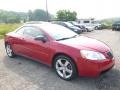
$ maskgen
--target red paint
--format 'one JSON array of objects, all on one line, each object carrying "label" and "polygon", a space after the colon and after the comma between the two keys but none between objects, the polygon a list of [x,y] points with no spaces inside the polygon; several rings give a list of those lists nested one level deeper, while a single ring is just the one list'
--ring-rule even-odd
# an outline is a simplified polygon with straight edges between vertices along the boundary
[{"label": "red paint", "polygon": [[19,35],[14,32],[12,32],[6,35],[5,40],[5,42],[9,43],[12,47],[14,51],[16,54],[31,58],[38,61],[48,65],[51,66],[52,66],[53,57],[58,53],[62,53],[67,55],[71,57],[74,61],[77,67],[78,73],[79,75],[84,76],[96,76],[100,75],[101,72],[106,70],[110,68],[114,65],[114,60],[110,59],[111,58],[104,60],[100,61],[94,60],[96,61],[91,60],[87,60],[82,58],[80,54],[80,50],[90,50],[100,52],[105,55],[105,52],[109,52],[110,50],[110,48],[108,46],[101,42],[97,40],[86,37],[81,36],[77,38],[67,39],[68,40],[55,41],[48,33],[43,30],[43,31],[48,38],[48,41],[45,43],[44,43],[41,41],[37,41],[31,38],[24,37]]}]

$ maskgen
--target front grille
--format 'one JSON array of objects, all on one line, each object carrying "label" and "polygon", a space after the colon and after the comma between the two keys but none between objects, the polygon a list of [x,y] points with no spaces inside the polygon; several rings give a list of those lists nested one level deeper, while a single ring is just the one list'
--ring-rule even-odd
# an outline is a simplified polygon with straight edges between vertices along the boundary
[{"label": "front grille", "polygon": [[107,55],[109,58],[113,58],[113,54],[110,52],[108,52]]}]

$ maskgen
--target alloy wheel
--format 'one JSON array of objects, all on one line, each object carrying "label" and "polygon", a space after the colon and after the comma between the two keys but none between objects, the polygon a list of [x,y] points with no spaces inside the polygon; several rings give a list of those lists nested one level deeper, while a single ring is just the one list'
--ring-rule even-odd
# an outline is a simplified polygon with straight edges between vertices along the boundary
[{"label": "alloy wheel", "polygon": [[9,57],[14,57],[15,56],[11,47],[8,43],[6,46],[6,52]]}]

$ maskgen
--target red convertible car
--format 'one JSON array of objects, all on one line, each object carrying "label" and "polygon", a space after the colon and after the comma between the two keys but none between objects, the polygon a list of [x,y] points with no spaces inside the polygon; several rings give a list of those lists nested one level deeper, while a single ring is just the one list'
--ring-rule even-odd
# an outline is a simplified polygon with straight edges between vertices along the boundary
[{"label": "red convertible car", "polygon": [[22,26],[14,31],[7,34],[6,33],[5,40],[5,44],[6,52],[9,57],[14,57],[17,55],[24,56],[48,65],[54,69],[59,77],[65,80],[70,80],[74,78],[78,75],[79,76],[88,76],[95,77],[100,75],[101,73],[110,69],[113,67],[115,62],[114,57],[110,48],[105,44],[95,39],[90,38],[79,35],[70,30],[66,28],[55,24],[45,23],[27,23]]}]

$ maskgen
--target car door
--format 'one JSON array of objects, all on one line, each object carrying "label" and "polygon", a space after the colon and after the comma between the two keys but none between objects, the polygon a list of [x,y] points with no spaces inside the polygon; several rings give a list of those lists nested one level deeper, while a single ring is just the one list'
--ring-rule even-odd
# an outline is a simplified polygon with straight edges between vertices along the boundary
[{"label": "car door", "polygon": [[15,31],[15,35],[13,36],[15,36],[13,40],[13,45],[14,51],[16,54],[25,55],[26,55],[27,51],[25,49],[25,45],[26,47],[25,43],[26,45],[24,38],[23,33],[26,27],[24,26]]},{"label": "car door", "polygon": [[[49,48],[50,44],[49,46],[49,40],[48,40],[46,35],[38,28],[36,27],[32,27],[31,26],[27,27],[24,31],[24,35],[25,39],[24,38],[25,42],[25,49],[27,52],[27,56],[31,57],[31,58],[35,59],[44,63],[47,63],[48,57],[49,59],[49,55],[50,49]],[[37,38],[38,36],[42,36],[46,38],[46,42],[44,42],[40,40],[35,40],[36,36]]]}]

